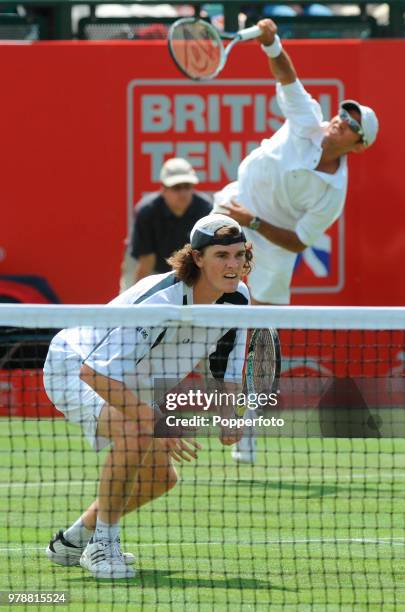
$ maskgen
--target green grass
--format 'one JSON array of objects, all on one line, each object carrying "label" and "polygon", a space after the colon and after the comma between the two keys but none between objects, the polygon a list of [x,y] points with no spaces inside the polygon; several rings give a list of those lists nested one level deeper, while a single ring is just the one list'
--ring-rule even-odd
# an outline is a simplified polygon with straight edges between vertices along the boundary
[{"label": "green grass", "polygon": [[68,590],[71,599],[70,610],[143,610],[147,611],[296,610],[320,611],[357,610],[405,610],[404,518],[405,506],[405,440],[259,439],[260,459],[253,469],[249,466],[235,467],[228,448],[223,448],[216,439],[201,440],[204,446],[196,463],[180,467],[181,482],[171,493],[123,520],[122,549],[134,552],[137,558],[138,575],[132,581],[96,581],[80,568],[65,568],[51,565],[42,553],[52,532],[71,523],[94,498],[98,471],[103,457],[88,449],[79,429],[58,421],[27,421],[2,419],[0,435],[0,590]]}]

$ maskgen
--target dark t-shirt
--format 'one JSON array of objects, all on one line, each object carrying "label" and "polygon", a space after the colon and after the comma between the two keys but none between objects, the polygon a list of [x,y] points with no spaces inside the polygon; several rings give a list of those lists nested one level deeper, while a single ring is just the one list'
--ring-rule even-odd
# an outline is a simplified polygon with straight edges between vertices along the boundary
[{"label": "dark t-shirt", "polygon": [[131,257],[137,258],[143,255],[156,254],[155,273],[163,273],[171,269],[165,260],[173,254],[173,252],[183,247],[190,239],[190,232],[195,223],[201,218],[209,214],[213,208],[207,195],[194,192],[191,204],[182,216],[178,217],[171,212],[160,193],[155,193],[147,196],[138,204],[135,210],[135,219],[131,241]]}]

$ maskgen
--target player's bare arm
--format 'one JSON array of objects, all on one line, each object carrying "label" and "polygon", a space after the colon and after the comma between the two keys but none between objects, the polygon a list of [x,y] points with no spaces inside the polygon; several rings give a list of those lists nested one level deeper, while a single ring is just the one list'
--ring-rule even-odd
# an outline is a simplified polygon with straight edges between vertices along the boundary
[{"label": "player's bare arm", "polygon": [[[281,52],[277,57],[273,58],[269,57],[269,67],[276,80],[280,82],[283,85],[287,85],[296,81],[297,75],[293,64],[289,56],[285,50],[281,48]],[[270,19],[262,19],[257,24],[262,30],[262,35],[257,39],[259,43],[267,47],[271,46],[274,42],[277,34],[277,27],[274,21]]]},{"label": "player's bare arm", "polygon": [[[278,227],[266,221],[260,219],[260,223],[256,231],[274,244],[294,253],[300,253],[308,247],[302,242],[294,231]],[[247,208],[233,200],[229,204],[222,204],[222,208],[227,210],[227,214],[241,225],[248,228],[255,217]]]},{"label": "player's bare arm", "polygon": [[138,399],[134,393],[130,390],[121,382],[105,376],[97,372],[86,364],[82,364],[80,372],[80,378],[100,395],[104,399],[106,403],[125,413],[127,415],[136,417],[140,420],[145,423],[149,421],[153,424],[153,419],[154,413],[152,408]]},{"label": "player's bare arm", "polygon": [[[126,416],[134,419],[139,426],[139,433],[142,435],[149,435],[152,441],[154,426],[154,411],[152,407],[138,399],[135,394],[122,383],[100,374],[85,364],[81,367],[80,378],[95,390],[109,405],[125,413]],[[196,450],[201,449],[201,445],[192,440],[183,440],[175,438],[160,439],[161,444],[177,462],[181,462],[182,460],[189,461],[197,458]]]}]

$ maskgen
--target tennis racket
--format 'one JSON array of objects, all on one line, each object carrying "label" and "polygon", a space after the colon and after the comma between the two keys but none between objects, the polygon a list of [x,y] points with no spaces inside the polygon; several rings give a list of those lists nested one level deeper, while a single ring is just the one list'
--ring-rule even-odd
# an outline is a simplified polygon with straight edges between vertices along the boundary
[{"label": "tennis racket", "polygon": [[245,368],[244,389],[244,394],[257,394],[261,393],[270,394],[277,390],[281,367],[281,352],[279,336],[277,330],[270,328],[266,329],[254,329],[250,339]]},{"label": "tennis racket", "polygon": [[[173,23],[169,30],[168,37],[168,45],[171,56],[177,66],[183,74],[194,80],[207,80],[215,78],[222,70],[232,49],[238,42],[258,38],[263,31],[257,26],[243,29],[233,34],[220,34],[209,22],[196,18],[182,18]],[[231,41],[225,48],[222,42],[222,37]]]}]

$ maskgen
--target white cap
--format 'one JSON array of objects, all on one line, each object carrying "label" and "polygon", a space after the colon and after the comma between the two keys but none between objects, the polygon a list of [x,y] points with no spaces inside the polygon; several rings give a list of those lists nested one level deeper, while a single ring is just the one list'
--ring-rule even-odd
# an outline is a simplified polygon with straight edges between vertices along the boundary
[{"label": "white cap", "polygon": [[199,181],[195,171],[189,162],[182,158],[173,158],[166,161],[161,168],[160,176],[160,180],[163,185],[167,187],[172,187],[179,184],[197,184]]},{"label": "white cap", "polygon": [[340,108],[344,108],[346,110],[350,110],[350,106],[354,106],[360,114],[361,118],[361,125],[363,129],[364,135],[363,139],[366,146],[373,144],[376,139],[379,127],[379,123],[375,112],[369,107],[365,106],[354,100],[350,99],[345,99],[340,104]]},{"label": "white cap", "polygon": [[[192,248],[199,249],[209,245],[218,244],[228,245],[240,242],[245,242],[246,238],[240,224],[229,216],[217,213],[213,213],[198,220],[192,229],[190,235],[190,240]],[[239,235],[231,236],[227,236],[220,238],[215,238],[215,232],[220,229],[227,226],[234,227],[238,230]]]}]

